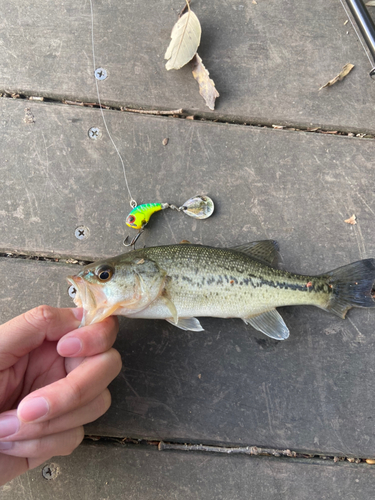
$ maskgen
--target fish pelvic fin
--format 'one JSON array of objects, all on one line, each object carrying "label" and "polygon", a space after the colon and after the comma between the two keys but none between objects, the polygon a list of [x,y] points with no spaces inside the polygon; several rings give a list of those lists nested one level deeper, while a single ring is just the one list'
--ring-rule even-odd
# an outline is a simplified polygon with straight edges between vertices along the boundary
[{"label": "fish pelvic fin", "polygon": [[323,309],[334,313],[344,319],[348,310],[353,307],[375,307],[375,291],[373,287],[375,280],[375,259],[371,258],[355,262],[332,271],[321,276],[328,276],[328,285],[332,290],[330,301],[328,306]]},{"label": "fish pelvic fin", "polygon": [[250,325],[254,328],[260,331],[270,337],[277,340],[286,340],[289,336],[289,330],[280,314],[279,314],[275,308],[271,310],[252,317],[246,318],[242,318],[245,323]]},{"label": "fish pelvic fin", "polygon": [[279,251],[279,247],[277,242],[273,240],[263,240],[261,241],[257,241],[233,247],[232,249],[246,254],[253,258],[266,264],[270,266],[276,267],[280,264],[281,258]]},{"label": "fish pelvic fin", "polygon": [[188,331],[193,331],[197,332],[200,331],[204,331],[198,319],[193,317],[189,318],[178,318],[178,322],[176,323],[173,318],[166,318],[166,321],[183,330]]}]

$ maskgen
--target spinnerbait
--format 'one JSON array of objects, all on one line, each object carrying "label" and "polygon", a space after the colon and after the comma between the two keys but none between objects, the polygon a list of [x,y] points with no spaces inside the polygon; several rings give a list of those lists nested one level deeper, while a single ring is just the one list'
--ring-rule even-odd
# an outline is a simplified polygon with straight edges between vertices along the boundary
[{"label": "spinnerbait", "polygon": [[124,241],[124,246],[133,246],[149,221],[152,214],[158,211],[168,208],[182,212],[196,219],[205,219],[211,216],[214,210],[214,204],[211,198],[204,195],[200,195],[189,199],[180,207],[167,203],[150,203],[138,205],[131,211],[127,217],[126,222],[128,226],[138,230],[138,234],[128,244],[128,236]]}]

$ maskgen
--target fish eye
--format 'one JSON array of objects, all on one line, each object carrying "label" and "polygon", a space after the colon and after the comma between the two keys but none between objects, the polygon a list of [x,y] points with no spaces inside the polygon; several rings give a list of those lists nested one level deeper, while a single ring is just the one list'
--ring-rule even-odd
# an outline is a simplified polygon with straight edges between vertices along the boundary
[{"label": "fish eye", "polygon": [[131,223],[130,224],[134,223],[136,219],[134,215],[129,215],[127,219],[127,223]]},{"label": "fish eye", "polygon": [[98,268],[95,272],[96,276],[98,277],[101,282],[106,282],[110,280],[113,275],[114,271],[113,270],[110,266],[106,265]]}]

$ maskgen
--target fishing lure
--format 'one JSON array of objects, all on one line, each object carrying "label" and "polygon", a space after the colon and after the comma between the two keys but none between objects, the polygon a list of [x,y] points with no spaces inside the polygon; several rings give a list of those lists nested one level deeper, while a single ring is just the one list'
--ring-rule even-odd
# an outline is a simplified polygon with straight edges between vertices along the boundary
[{"label": "fishing lure", "polygon": [[133,209],[126,218],[126,224],[134,229],[138,229],[139,233],[128,244],[128,236],[124,241],[124,246],[133,246],[137,240],[154,213],[168,208],[182,212],[191,217],[198,219],[205,219],[211,216],[214,210],[214,203],[210,197],[204,195],[200,195],[189,199],[180,207],[167,203],[152,203],[142,204],[135,207]]},{"label": "fishing lure", "polygon": [[169,208],[185,213],[190,216],[199,219],[205,219],[212,215],[214,208],[214,204],[211,198],[205,195],[197,196],[189,199],[180,207],[167,203],[149,203],[138,205],[131,193],[127,177],[126,169],[124,161],[110,133],[104,114],[101,103],[99,88],[96,75],[97,69],[95,60],[94,27],[93,1],[89,0],[91,13],[91,28],[92,50],[92,57],[98,101],[104,125],[110,139],[120,159],[123,171],[126,186],[129,196],[132,209],[126,219],[126,223],[128,226],[138,230],[138,234],[134,237],[130,243],[127,243],[128,237],[124,240],[124,246],[134,246],[139,237],[143,231],[153,213]]}]

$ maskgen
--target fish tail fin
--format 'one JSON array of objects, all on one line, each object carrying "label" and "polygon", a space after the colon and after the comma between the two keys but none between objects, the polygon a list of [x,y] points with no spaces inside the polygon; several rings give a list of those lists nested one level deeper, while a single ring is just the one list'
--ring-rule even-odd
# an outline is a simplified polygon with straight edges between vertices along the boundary
[{"label": "fish tail fin", "polygon": [[364,259],[336,269],[326,274],[329,278],[328,283],[332,289],[332,293],[329,305],[326,308],[326,310],[334,313],[343,318],[344,318],[348,310],[353,307],[375,307],[375,291],[373,287],[375,279],[375,259]]}]

